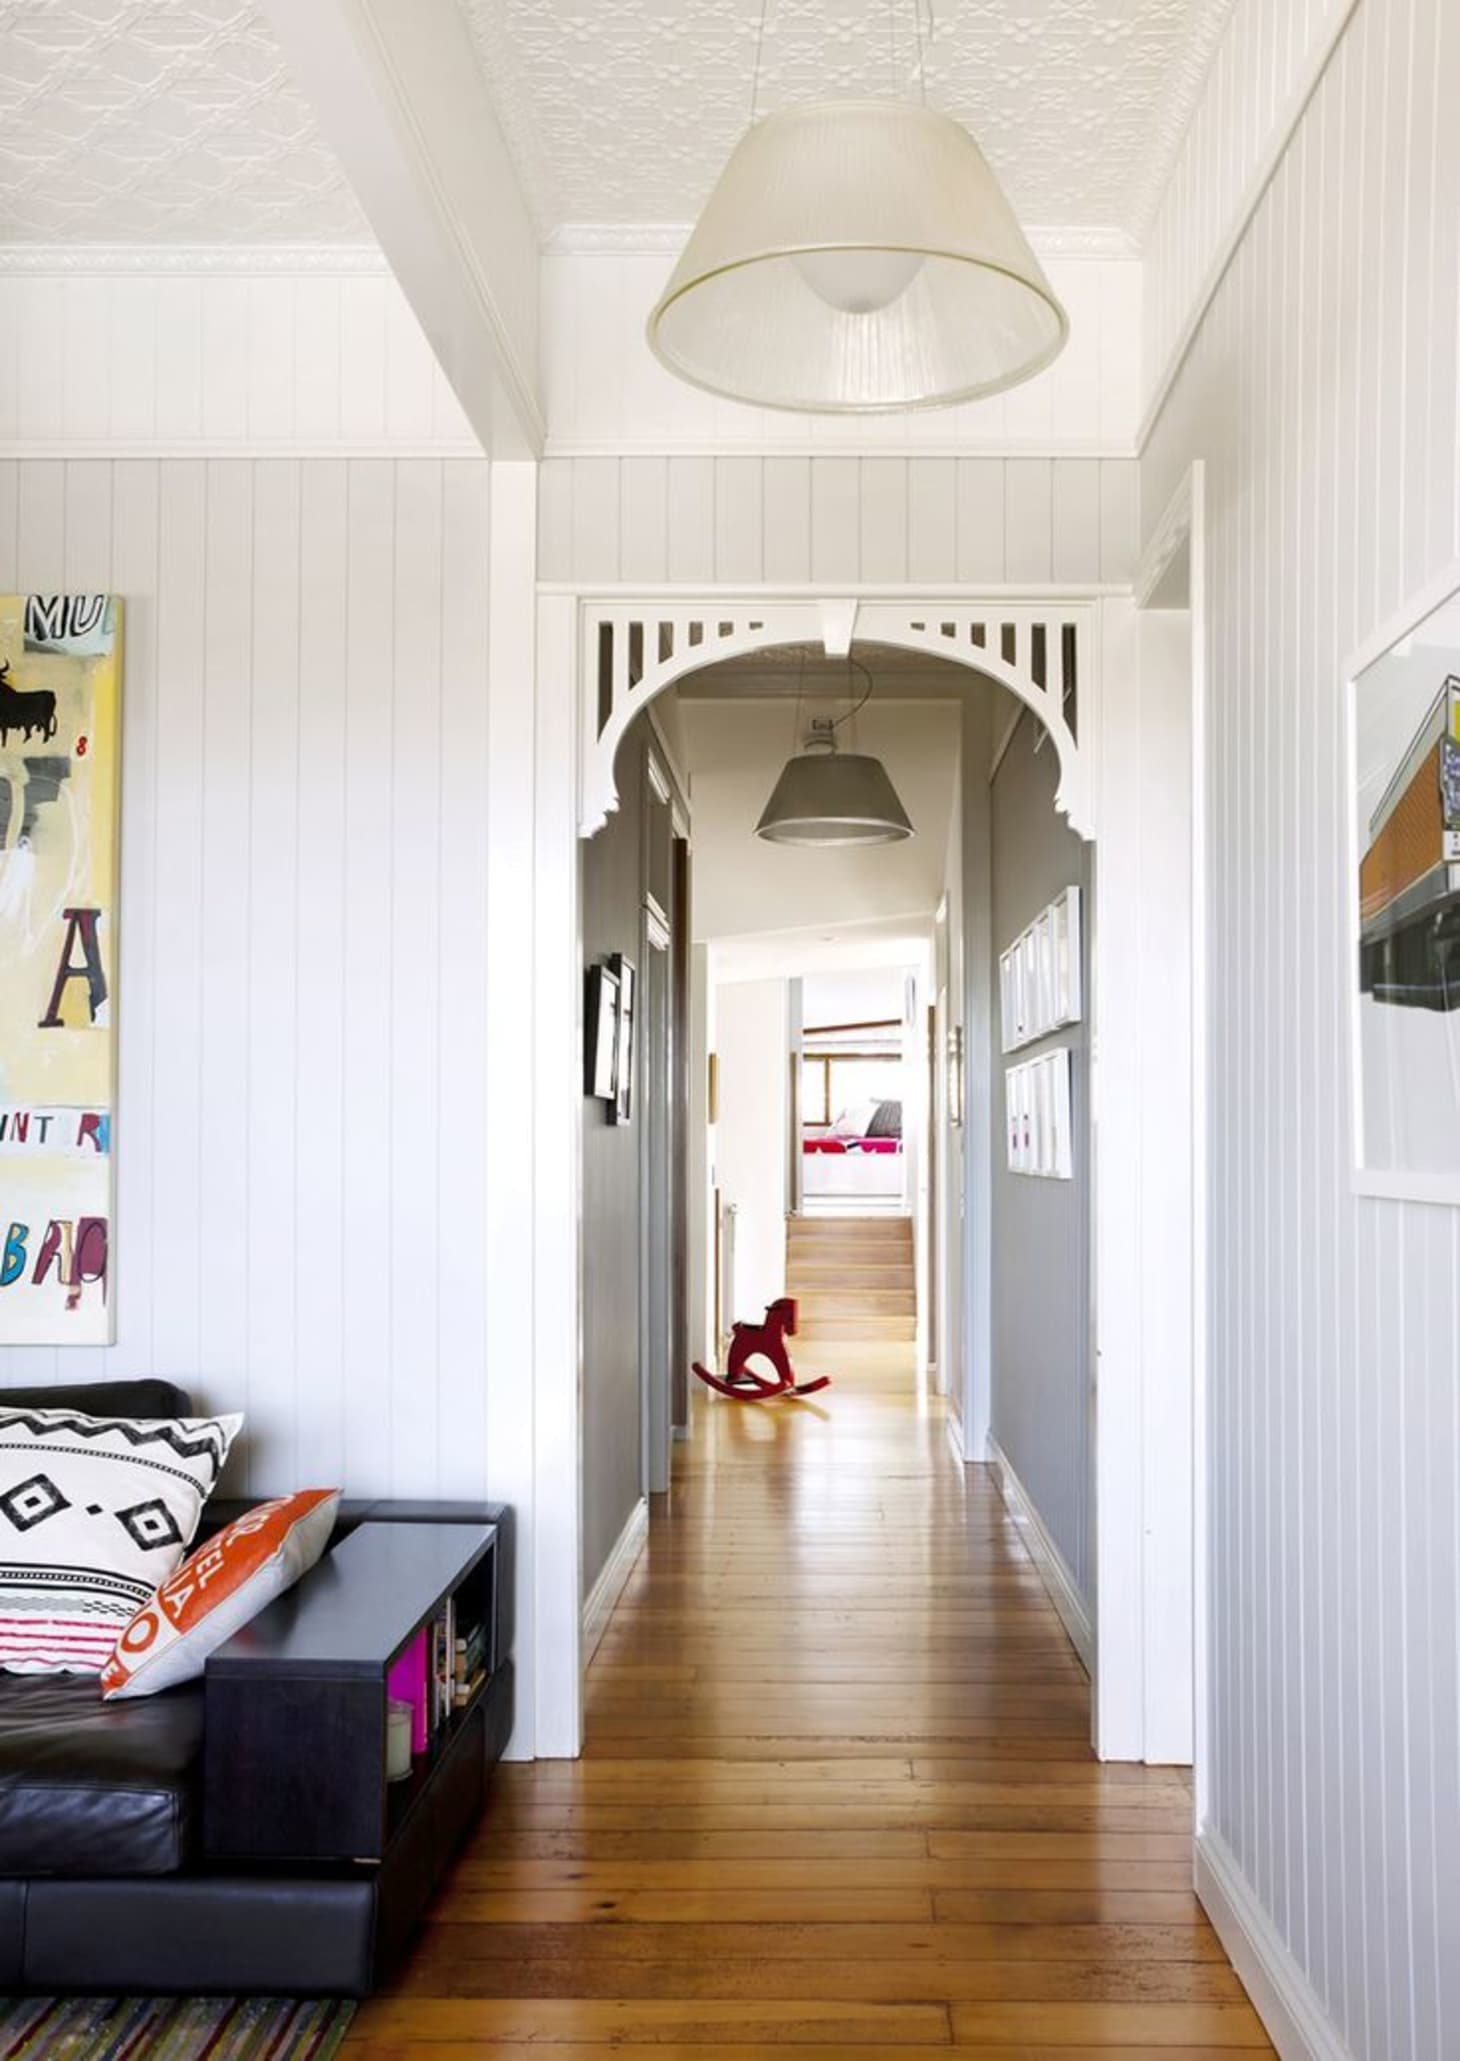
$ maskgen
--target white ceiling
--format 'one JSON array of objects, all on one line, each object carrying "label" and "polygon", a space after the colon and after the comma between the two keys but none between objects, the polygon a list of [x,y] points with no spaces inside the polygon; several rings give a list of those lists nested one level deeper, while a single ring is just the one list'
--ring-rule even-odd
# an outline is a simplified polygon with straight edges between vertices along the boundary
[{"label": "white ceiling", "polygon": [[286,71],[273,38],[252,7],[229,0],[0,0],[0,241],[8,243],[365,243],[372,239],[352,194]]},{"label": "white ceiling", "polygon": [[[764,0],[765,34],[757,99],[761,111],[794,100],[913,92],[918,48],[914,20],[935,19],[925,67],[929,102],[967,122],[983,146],[1026,224],[1122,232],[1138,241],[1146,229],[1233,0]],[[544,223],[682,223],[692,219],[749,116],[762,0],[463,0],[532,206]]]},{"label": "white ceiling", "polygon": [[[370,230],[256,10],[235,0],[0,0],[0,243],[365,244]],[[678,223],[691,219],[749,114],[762,0],[456,0],[466,14],[533,210],[545,232],[561,225]],[[927,97],[973,127],[1028,225],[1141,238],[1233,0],[931,0],[935,28],[926,55]],[[926,27],[930,0],[768,0],[757,102],[763,110],[796,98],[915,90],[917,8]]]}]

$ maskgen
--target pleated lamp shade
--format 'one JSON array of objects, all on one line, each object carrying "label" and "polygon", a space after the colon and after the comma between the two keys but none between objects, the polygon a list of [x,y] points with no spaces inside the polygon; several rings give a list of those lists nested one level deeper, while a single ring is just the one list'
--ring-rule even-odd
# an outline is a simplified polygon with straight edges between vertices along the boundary
[{"label": "pleated lamp shade", "polygon": [[884,766],[876,757],[814,749],[787,761],[757,824],[756,835],[768,841],[793,845],[823,847],[890,844],[913,836],[913,827]]},{"label": "pleated lamp shade", "polygon": [[868,101],[793,106],[760,119],[735,148],[648,323],[649,345],[668,369],[691,384],[757,405],[814,412],[875,413],[934,407],[996,393],[1031,377],[1058,355],[1069,330],[1065,315],[983,155],[967,130],[948,116],[908,103]]}]

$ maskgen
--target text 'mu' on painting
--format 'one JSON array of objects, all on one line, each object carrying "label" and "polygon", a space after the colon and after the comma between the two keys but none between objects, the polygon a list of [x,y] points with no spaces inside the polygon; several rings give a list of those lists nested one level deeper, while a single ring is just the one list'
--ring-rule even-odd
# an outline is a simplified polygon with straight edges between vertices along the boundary
[{"label": "text 'mu' on painting", "polygon": [[120,707],[121,603],[107,595],[0,597],[0,1344],[106,1344],[114,1337],[111,1260]]}]

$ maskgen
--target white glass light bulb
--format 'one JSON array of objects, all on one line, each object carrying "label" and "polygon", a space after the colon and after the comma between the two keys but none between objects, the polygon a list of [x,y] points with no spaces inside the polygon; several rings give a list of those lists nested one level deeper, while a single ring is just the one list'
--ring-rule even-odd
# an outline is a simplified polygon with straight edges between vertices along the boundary
[{"label": "white glass light bulb", "polygon": [[806,283],[825,303],[851,315],[878,312],[905,293],[923,266],[920,253],[877,249],[859,250],[833,250],[796,254],[794,264]]}]

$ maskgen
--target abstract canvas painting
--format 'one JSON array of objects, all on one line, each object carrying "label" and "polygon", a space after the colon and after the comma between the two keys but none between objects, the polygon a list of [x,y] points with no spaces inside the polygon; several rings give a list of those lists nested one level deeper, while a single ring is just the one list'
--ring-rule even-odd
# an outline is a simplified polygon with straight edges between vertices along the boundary
[{"label": "abstract canvas painting", "polygon": [[108,1344],[114,1336],[111,1269],[121,654],[121,603],[110,595],[0,596],[0,1344]]}]

